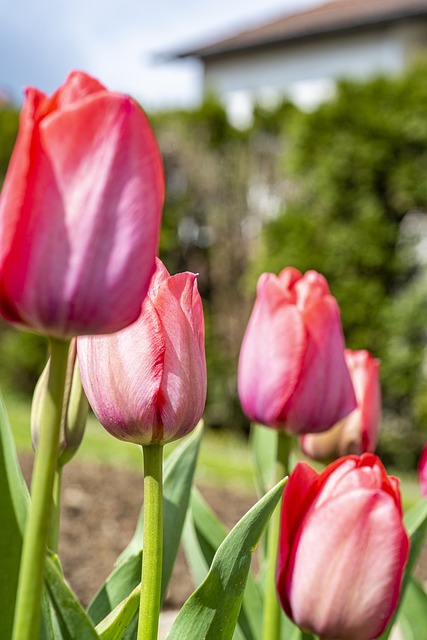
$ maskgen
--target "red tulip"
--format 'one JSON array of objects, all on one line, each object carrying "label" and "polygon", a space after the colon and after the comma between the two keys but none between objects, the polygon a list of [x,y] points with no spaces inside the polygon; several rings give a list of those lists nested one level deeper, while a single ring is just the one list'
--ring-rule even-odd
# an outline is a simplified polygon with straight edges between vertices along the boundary
[{"label": "red tulip", "polygon": [[418,467],[418,475],[421,492],[422,496],[427,496],[427,445],[425,445],[423,449],[419,460]]},{"label": "red tulip", "polygon": [[364,454],[360,457],[350,456],[339,459],[318,474],[305,463],[298,463],[284,491],[277,569],[277,587],[279,599],[288,616],[300,627],[324,638],[347,640],[372,640],[383,632],[395,609],[399,598],[403,570],[408,556],[409,540],[402,523],[402,511],[398,479],[387,475],[379,459],[374,454]]},{"label": "red tulip", "polygon": [[350,373],[357,401],[357,408],[325,433],[305,435],[301,437],[301,448],[305,454],[315,460],[325,460],[349,454],[359,454],[369,451],[374,452],[378,438],[381,415],[381,392],[379,378],[379,372],[380,362],[371,356],[369,352],[365,350],[358,351],[346,350],[345,357]]},{"label": "red tulip", "polygon": [[312,270],[303,275],[294,268],[286,268],[278,276],[265,272],[259,279],[255,305],[243,340],[238,367],[238,386],[240,399],[243,409],[250,418],[265,425],[298,433],[318,432],[329,428],[357,406],[349,373],[344,358],[344,343],[341,326],[339,309],[335,298],[331,295],[325,278]]},{"label": "red tulip", "polygon": [[34,88],[28,89],[20,118],[19,132],[0,198],[0,313],[11,323],[48,335],[64,338],[75,335],[113,332],[126,326],[137,318],[155,266],[164,190],[164,178],[159,150],[145,114],[133,100],[126,96],[108,91],[96,80],[81,72],[73,72],[51,98]]},{"label": "red tulip", "polygon": [[188,272],[170,276],[163,264],[158,259],[156,272],[153,277],[148,294],[142,305],[141,315],[136,322],[118,333],[106,336],[82,337],[78,339],[78,353],[83,387],[94,412],[103,426],[117,438],[143,445],[170,442],[189,433],[199,421],[203,413],[206,395],[206,367],[204,347],[204,325],[202,304],[197,288],[196,275]]}]

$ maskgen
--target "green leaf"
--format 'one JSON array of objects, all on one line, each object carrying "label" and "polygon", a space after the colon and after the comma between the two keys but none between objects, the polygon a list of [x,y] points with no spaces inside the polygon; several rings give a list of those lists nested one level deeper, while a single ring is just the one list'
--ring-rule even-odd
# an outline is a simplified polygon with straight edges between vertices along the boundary
[{"label": "green leaf", "polygon": [[399,615],[401,606],[406,594],[406,590],[411,581],[411,576],[422,549],[427,531],[427,499],[423,499],[406,512],[404,516],[404,524],[408,533],[411,542],[409,555],[404,574],[399,604],[385,632],[380,636],[380,640],[388,640],[395,622]]},{"label": "green leaf", "polygon": [[57,640],[62,639],[64,635],[61,629],[61,624],[53,604],[46,589],[44,589],[42,598],[42,614],[40,628],[40,640]]},{"label": "green leaf", "polygon": [[318,636],[314,636],[307,632],[300,630],[282,611],[281,620],[281,640],[316,640]]},{"label": "green leaf", "polygon": [[[169,456],[165,463],[163,497],[164,540],[163,545],[162,593],[162,600],[164,599],[176,557],[189,501],[200,442],[202,435],[202,426],[195,429],[191,435],[180,443]],[[119,557],[115,568],[95,596],[88,608],[88,612],[95,624],[99,623],[136,588],[141,579],[143,535],[143,508],[140,514],[135,533],[129,544]]]},{"label": "green leaf", "polygon": [[250,441],[254,464],[256,485],[259,495],[265,495],[274,482],[275,477],[277,442],[277,432],[273,429],[269,428],[253,423],[251,426]]},{"label": "green leaf", "polygon": [[88,614],[96,625],[98,624],[134,590],[141,581],[142,559],[142,551],[140,550],[134,555],[128,556],[126,560],[115,568],[97,593],[88,607]]},{"label": "green leaf", "polygon": [[162,580],[162,586],[161,601],[164,601],[178,551],[187,511],[190,499],[197,459],[203,431],[199,426],[191,436],[174,450],[166,460],[164,478],[163,511],[163,518],[164,522]]},{"label": "green leaf", "polygon": [[[196,586],[200,585],[207,575],[216,551],[227,535],[227,530],[203,498],[197,489],[193,488],[191,502],[191,514],[189,513],[183,538],[187,561]],[[262,596],[253,576],[249,573],[238,623],[246,640],[256,640],[261,636],[262,614]]]},{"label": "green leaf", "polygon": [[1,569],[0,590],[0,638],[11,638],[15,603],[24,528],[29,501],[28,491],[20,469],[13,437],[3,400],[0,395],[0,511],[1,515],[0,538],[0,565]]},{"label": "green leaf", "polygon": [[46,560],[45,569],[45,582],[50,599],[55,609],[61,629],[61,637],[65,640],[73,640],[80,638],[87,640],[99,640],[99,637],[89,617],[65,581],[61,571],[58,567],[55,556],[48,555]]},{"label": "green leaf", "polygon": [[427,626],[427,596],[422,587],[415,579],[411,578],[408,583],[405,595],[402,601],[401,607],[397,621],[403,637],[407,640],[418,640],[425,637]]},{"label": "green leaf", "polygon": [[282,480],[247,513],[234,528],[219,547],[213,560],[208,576],[187,601],[181,610],[168,636],[168,640],[181,640],[187,636],[191,628],[191,640],[215,640],[219,637],[223,640],[231,640],[237,623],[250,566],[252,554],[270,517],[281,497],[286,480]]},{"label": "green leaf", "polygon": [[422,499],[404,514],[404,524],[412,542],[415,536],[419,535],[420,531],[422,536],[427,526],[427,499]]},{"label": "green leaf", "polygon": [[128,597],[119,604],[113,610],[101,623],[97,625],[96,630],[102,640],[121,640],[126,630],[129,626],[138,610],[140,598],[141,587],[139,584],[131,593]]}]

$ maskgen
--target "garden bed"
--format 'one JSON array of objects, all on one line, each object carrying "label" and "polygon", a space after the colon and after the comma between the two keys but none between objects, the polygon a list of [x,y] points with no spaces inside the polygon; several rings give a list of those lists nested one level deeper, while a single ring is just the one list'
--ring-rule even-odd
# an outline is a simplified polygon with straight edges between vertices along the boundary
[{"label": "garden bed", "polygon": [[[93,463],[74,461],[64,468],[63,480],[61,526],[59,552],[66,578],[82,602],[86,605],[111,571],[115,560],[133,535],[143,498],[143,476],[134,471]],[[201,490],[205,498],[224,523],[231,528],[256,500],[255,493],[251,494],[203,485]],[[175,566],[165,606],[169,608],[179,607],[194,589],[185,561],[184,553],[180,551]],[[31,473],[32,455],[22,454],[20,460],[27,483]]]}]

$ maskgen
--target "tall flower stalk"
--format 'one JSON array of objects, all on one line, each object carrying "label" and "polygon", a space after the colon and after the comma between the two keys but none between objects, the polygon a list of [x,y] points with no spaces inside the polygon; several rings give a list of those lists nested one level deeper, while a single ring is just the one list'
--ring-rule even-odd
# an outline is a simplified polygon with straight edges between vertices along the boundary
[{"label": "tall flower stalk", "polygon": [[[281,610],[276,591],[276,572],[277,552],[279,544],[280,521],[281,517],[280,515],[281,501],[277,506],[270,520],[268,527],[267,565],[263,617],[263,640],[280,640],[281,630]],[[290,474],[289,460],[292,443],[292,437],[284,432],[277,432],[276,467],[276,476],[275,480],[277,481]]]},{"label": "tall flower stalk", "polygon": [[163,445],[149,445],[143,447],[144,469],[144,535],[141,594],[137,640],[157,640],[160,608],[162,568],[163,532],[162,489]]},{"label": "tall flower stalk", "polygon": [[47,389],[42,410],[42,427],[40,431],[31,486],[31,503],[24,538],[16,604],[13,640],[33,640],[39,627],[44,568],[49,531],[55,473],[57,465],[64,390],[66,374],[69,342],[55,339],[50,339],[51,361]]},{"label": "tall flower stalk", "polygon": [[106,430],[119,439],[142,445],[144,461],[144,538],[138,640],[156,640],[161,600],[162,558],[162,477],[163,445],[186,435],[194,428],[201,418],[205,404],[207,383],[204,344],[204,323],[202,303],[197,287],[196,275],[188,272],[171,276],[158,259],[156,269],[138,320],[125,329],[112,335],[84,337],[78,338],[78,354],[83,387],[95,414]]}]

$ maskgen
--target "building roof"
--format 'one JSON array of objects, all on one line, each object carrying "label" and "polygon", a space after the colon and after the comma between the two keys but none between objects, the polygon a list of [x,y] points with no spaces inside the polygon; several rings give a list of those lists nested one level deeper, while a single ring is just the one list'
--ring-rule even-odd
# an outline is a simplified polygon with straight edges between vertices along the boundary
[{"label": "building roof", "polygon": [[328,2],[297,13],[287,14],[253,28],[236,33],[230,37],[193,49],[176,53],[174,57],[179,58],[189,57],[208,58],[236,52],[252,50],[256,49],[313,37],[356,30],[363,28],[385,25],[399,21],[416,19],[427,15],[427,0],[333,0]]}]

